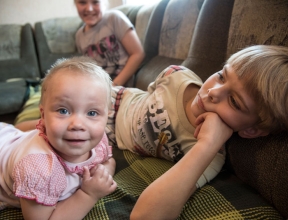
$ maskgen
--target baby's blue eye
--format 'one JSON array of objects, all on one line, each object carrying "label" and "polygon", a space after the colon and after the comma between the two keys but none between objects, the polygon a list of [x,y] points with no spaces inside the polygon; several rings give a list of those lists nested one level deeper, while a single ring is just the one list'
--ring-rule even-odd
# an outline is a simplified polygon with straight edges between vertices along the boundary
[{"label": "baby's blue eye", "polygon": [[60,109],[57,111],[61,114],[68,114],[69,113],[67,109]]},{"label": "baby's blue eye", "polygon": [[88,114],[88,116],[96,116],[97,114],[97,112],[95,111],[90,111],[86,114]]}]

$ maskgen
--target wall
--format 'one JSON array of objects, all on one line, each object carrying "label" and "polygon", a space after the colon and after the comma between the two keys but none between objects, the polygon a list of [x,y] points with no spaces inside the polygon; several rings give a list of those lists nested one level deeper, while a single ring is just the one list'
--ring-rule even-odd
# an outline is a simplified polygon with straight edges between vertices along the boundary
[{"label": "wall", "polygon": [[[22,24],[29,23],[34,26],[35,22],[45,20],[51,18],[73,16],[77,16],[77,12],[73,0],[0,0],[0,24]],[[122,4],[122,0],[109,0],[110,8],[118,6]]]}]

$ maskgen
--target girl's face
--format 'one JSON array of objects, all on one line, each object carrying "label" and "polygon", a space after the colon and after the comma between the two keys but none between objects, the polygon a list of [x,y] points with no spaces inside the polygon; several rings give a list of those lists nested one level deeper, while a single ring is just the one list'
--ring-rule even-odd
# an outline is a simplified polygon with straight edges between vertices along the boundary
[{"label": "girl's face", "polygon": [[243,85],[243,82],[238,79],[238,77],[231,66],[225,65],[223,69],[209,77],[202,86],[199,90],[198,93],[192,102],[190,109],[186,114],[191,115],[191,118],[197,118],[201,114],[208,112],[212,112],[217,113],[224,122],[235,131],[240,131],[245,129],[251,127],[256,124],[259,118],[256,112],[256,105],[254,101],[251,96],[247,92]]},{"label": "girl's face", "polygon": [[41,117],[46,130],[47,137],[56,152],[66,161],[77,163],[87,160],[90,156],[90,150],[96,146],[101,140],[104,134],[108,116],[107,91],[106,84],[98,78],[90,76],[80,72],[69,72],[72,70],[66,69],[60,69],[50,80],[43,97],[43,101],[40,108],[41,112]]},{"label": "girl's face", "polygon": [[86,25],[85,27],[85,31],[87,31],[94,26],[102,19],[104,7],[104,0],[75,0],[76,7],[79,15],[80,17]]}]

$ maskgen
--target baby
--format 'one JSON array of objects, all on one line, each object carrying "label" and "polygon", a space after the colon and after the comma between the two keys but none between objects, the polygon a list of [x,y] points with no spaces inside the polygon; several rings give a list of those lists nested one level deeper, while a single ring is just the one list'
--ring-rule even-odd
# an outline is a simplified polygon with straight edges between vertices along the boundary
[{"label": "baby", "polygon": [[115,190],[117,186],[112,177],[115,170],[115,162],[112,156],[112,150],[104,131],[107,122],[108,110],[110,106],[111,81],[109,75],[90,58],[86,57],[77,57],[67,60],[63,59],[56,62],[44,79],[42,85],[40,108],[41,118],[36,129],[28,132],[22,132],[11,125],[0,123],[0,179],[1,183],[0,198],[0,209],[10,206],[21,207],[24,219],[48,219],[52,218],[65,219],[82,219],[90,210],[99,199]]}]

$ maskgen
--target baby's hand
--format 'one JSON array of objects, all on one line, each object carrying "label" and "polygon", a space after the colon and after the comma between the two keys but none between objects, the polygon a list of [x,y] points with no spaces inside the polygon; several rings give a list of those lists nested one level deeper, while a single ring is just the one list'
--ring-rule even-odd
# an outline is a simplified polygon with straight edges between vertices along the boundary
[{"label": "baby's hand", "polygon": [[215,113],[209,112],[207,112],[197,117],[196,122],[197,127],[196,128],[194,134],[198,141],[201,140],[208,141],[208,143],[212,144],[215,146],[222,146],[228,139],[231,135],[232,135],[233,131],[228,125],[224,123],[220,117]]},{"label": "baby's hand", "polygon": [[106,168],[101,164],[97,165],[99,166],[96,166],[90,170],[86,167],[84,167],[83,179],[82,181],[81,188],[84,192],[92,197],[97,201],[101,198],[111,193],[116,189],[117,185],[110,174],[108,172]]}]

